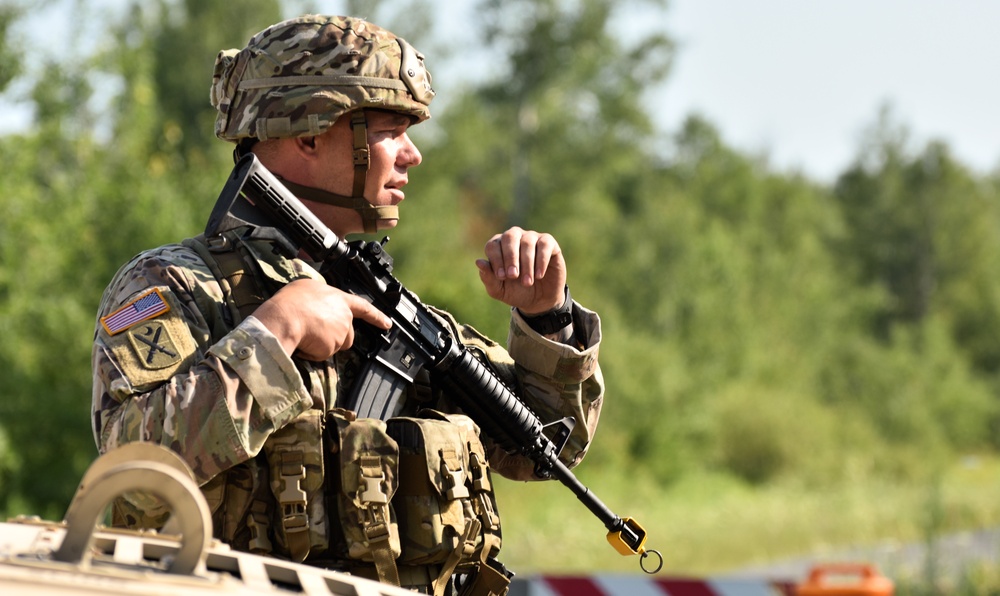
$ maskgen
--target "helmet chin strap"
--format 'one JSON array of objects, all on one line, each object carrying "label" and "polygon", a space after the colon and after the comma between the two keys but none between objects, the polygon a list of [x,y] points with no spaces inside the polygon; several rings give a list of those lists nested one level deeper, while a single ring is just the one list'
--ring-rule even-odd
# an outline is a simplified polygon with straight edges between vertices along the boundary
[{"label": "helmet chin strap", "polygon": [[323,190],[294,183],[281,179],[282,184],[299,198],[339,207],[351,209],[361,215],[365,233],[376,233],[378,221],[399,220],[398,205],[374,206],[361,196],[350,197],[336,194]]},{"label": "helmet chin strap", "polygon": [[397,205],[375,206],[368,202],[364,197],[366,178],[370,163],[370,156],[367,138],[367,127],[366,118],[363,110],[352,112],[350,125],[353,133],[353,152],[354,174],[352,196],[345,196],[291,182],[279,177],[284,185],[297,197],[324,204],[350,209],[358,213],[361,217],[365,233],[377,233],[378,221],[395,221],[399,219],[399,210]]}]

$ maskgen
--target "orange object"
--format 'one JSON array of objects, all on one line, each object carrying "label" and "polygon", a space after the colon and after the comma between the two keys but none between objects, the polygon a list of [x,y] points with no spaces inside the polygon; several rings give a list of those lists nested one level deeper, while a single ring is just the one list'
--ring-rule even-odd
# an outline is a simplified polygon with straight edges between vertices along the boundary
[{"label": "orange object", "polygon": [[813,567],[806,582],[795,587],[795,596],[891,596],[894,592],[894,585],[892,581],[879,573],[874,565],[862,563],[833,563],[817,565]]}]

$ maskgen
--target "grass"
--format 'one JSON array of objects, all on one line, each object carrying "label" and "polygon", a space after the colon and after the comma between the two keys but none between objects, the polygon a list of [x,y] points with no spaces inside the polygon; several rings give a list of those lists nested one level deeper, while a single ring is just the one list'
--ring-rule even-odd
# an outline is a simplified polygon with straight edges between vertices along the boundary
[{"label": "grass", "polygon": [[[577,475],[617,514],[635,518],[647,530],[647,548],[659,550],[665,558],[663,574],[704,576],[806,555],[830,553],[887,542],[924,543],[933,535],[1000,525],[1000,458],[993,456],[958,460],[934,480],[901,484],[867,478],[832,487],[806,488],[792,481],[753,489],[724,476],[692,476],[666,489],[654,485],[638,469],[589,471],[584,463]],[[501,480],[497,482],[504,532],[503,562],[519,573],[639,573],[638,558],[620,556],[605,542],[603,525],[559,483],[517,483]],[[982,577],[998,575],[993,570],[973,570]]]}]

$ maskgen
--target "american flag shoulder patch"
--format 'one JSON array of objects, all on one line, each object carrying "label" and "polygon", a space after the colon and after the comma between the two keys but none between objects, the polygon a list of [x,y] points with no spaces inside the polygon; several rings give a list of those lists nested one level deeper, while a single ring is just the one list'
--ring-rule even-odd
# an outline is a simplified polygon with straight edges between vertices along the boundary
[{"label": "american flag shoulder patch", "polygon": [[135,324],[169,312],[170,307],[164,298],[160,289],[156,288],[140,296],[134,300],[100,319],[101,324],[109,335],[114,335],[123,331]]}]

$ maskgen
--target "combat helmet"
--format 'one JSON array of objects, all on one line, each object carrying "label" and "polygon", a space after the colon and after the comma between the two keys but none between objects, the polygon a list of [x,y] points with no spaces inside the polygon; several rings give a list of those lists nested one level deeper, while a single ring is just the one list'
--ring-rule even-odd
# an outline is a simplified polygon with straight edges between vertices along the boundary
[{"label": "combat helmet", "polygon": [[354,176],[352,196],[347,197],[286,182],[287,187],[300,197],[353,209],[361,214],[367,232],[375,232],[378,220],[398,218],[398,208],[394,206],[374,207],[364,199],[365,178],[369,165],[365,109],[389,110],[405,114],[420,122],[430,117],[429,104],[434,96],[430,75],[424,64],[424,57],[403,39],[367,21],[352,17],[307,15],[278,23],[254,35],[242,50],[222,50],[216,58],[210,99],[217,112],[215,132],[219,138],[236,143],[235,156],[240,156],[260,140],[320,135],[340,117],[350,114],[354,140]]}]

